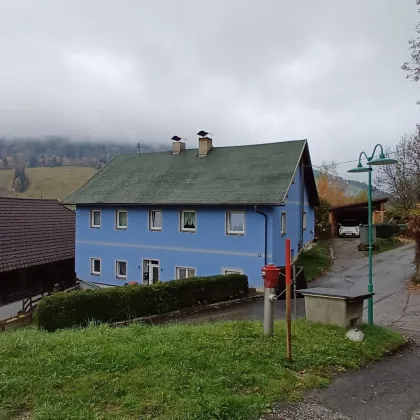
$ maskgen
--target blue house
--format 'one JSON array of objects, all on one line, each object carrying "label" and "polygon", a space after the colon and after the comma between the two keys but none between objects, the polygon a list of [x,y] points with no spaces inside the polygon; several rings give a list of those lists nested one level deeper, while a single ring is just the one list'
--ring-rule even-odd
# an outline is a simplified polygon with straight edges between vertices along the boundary
[{"label": "blue house", "polygon": [[314,206],[318,205],[318,198],[307,141],[303,140],[233,147],[213,147],[211,137],[199,137],[197,149],[186,149],[183,141],[174,141],[172,151],[141,154],[117,155],[81,188],[66,199],[63,203],[76,205],[76,274],[79,279],[102,286],[119,285],[135,282],[145,285],[170,279],[238,272],[248,275],[251,287],[262,286],[261,267],[268,263],[285,265],[285,238],[291,238],[292,257],[296,258],[302,246],[314,239]]}]

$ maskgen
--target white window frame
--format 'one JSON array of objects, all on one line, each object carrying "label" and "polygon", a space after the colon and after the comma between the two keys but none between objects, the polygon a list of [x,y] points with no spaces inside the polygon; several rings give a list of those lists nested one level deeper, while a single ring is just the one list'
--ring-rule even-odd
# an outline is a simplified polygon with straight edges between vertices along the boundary
[{"label": "white window frame", "polygon": [[[126,210],[117,210],[116,213],[116,228],[119,229],[123,230],[128,228],[128,211]],[[125,226],[119,225],[119,214],[122,213],[126,213],[127,215],[127,224]]]},{"label": "white window frame", "polygon": [[[234,274],[243,274],[243,269],[237,268],[222,268],[222,273],[223,275]],[[228,272],[230,273],[227,273]]]},{"label": "white window frame", "polygon": [[[152,231],[162,231],[163,225],[163,211],[158,209],[152,209],[154,210],[149,210],[149,230]],[[160,212],[161,214],[161,226],[159,227],[153,227],[152,222],[152,212]]]},{"label": "white window frame", "polygon": [[305,211],[304,210],[302,218],[302,222],[303,230],[306,230],[307,228],[307,212]]},{"label": "white window frame", "polygon": [[[286,235],[287,229],[287,212],[281,212],[280,225],[281,235]],[[283,221],[283,216],[284,218],[284,224]]]},{"label": "white window frame", "polygon": [[[97,276],[101,275],[101,269],[102,267],[101,258],[95,257],[91,257],[90,260],[90,271],[91,275],[93,275]],[[94,270],[94,261],[99,261],[100,267],[100,271],[98,272]]]},{"label": "white window frame", "polygon": [[[245,215],[245,211],[233,210],[228,210],[226,213],[226,234],[229,235],[238,235],[242,236],[245,235],[245,219],[246,219]],[[229,217],[230,214],[242,214],[244,219],[243,220],[243,230],[242,232],[234,231],[230,230]]]},{"label": "white window frame", "polygon": [[[194,270],[194,275],[191,277],[195,277],[197,274],[196,268],[194,267],[188,267],[180,266],[176,266],[175,269],[175,278],[180,280],[181,279],[179,275],[179,270],[183,269],[188,270]],[[187,274],[186,272],[187,276],[185,279],[191,278],[188,275],[188,271]]]},{"label": "white window frame", "polygon": [[[93,228],[100,228],[101,226],[101,211],[97,209],[91,209],[90,214],[90,227]],[[97,212],[99,213],[100,221],[99,225],[96,225],[94,222],[94,213]]]},{"label": "white window frame", "polygon": [[[126,260],[116,260],[115,263],[115,274],[117,279],[119,279],[126,280],[127,278],[128,268],[128,264]],[[118,269],[120,263],[125,263],[126,265],[126,275],[124,276],[119,274]]]},{"label": "white window frame", "polygon": [[[181,232],[196,232],[197,226],[197,214],[196,210],[182,210],[180,216],[180,228]],[[195,228],[184,228],[184,213],[194,213],[195,215]]]}]

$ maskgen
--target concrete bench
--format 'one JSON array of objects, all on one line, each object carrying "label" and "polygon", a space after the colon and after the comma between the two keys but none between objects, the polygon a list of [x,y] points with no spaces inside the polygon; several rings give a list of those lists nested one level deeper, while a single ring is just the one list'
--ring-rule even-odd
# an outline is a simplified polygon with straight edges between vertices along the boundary
[{"label": "concrete bench", "polygon": [[305,307],[307,320],[324,324],[332,324],[347,328],[361,325],[363,317],[363,301],[373,296],[373,293],[358,294],[347,290],[328,288],[313,288],[297,290],[296,292],[303,295],[305,299]]}]

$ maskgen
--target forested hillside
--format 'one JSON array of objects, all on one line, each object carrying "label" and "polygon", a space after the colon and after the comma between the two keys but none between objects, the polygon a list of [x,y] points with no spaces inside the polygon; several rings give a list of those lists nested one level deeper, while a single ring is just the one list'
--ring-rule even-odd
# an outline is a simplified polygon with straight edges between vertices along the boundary
[{"label": "forested hillside", "polygon": [[[41,167],[78,166],[89,166],[95,168],[100,168],[116,154],[134,153],[138,152],[137,143],[129,144],[128,143],[106,142],[74,141],[66,137],[50,136],[42,138],[0,138],[0,169]],[[168,149],[169,146],[140,144],[140,151],[146,153],[146,152],[157,151]]]}]

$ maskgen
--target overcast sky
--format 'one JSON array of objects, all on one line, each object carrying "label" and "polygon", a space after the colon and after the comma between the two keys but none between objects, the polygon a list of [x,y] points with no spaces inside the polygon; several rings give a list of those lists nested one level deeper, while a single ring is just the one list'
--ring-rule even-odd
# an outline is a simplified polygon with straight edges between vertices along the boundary
[{"label": "overcast sky", "polygon": [[188,147],[197,147],[196,133],[200,128],[214,133],[214,145],[246,144],[308,138],[314,164],[324,159],[342,161],[357,157],[361,149],[371,150],[378,141],[393,146],[404,132],[412,132],[420,116],[415,100],[420,99],[420,84],[407,81],[400,65],[409,58],[407,40],[415,35],[415,26],[419,18],[414,0],[187,0],[0,0],[0,135],[15,136],[59,134],[97,139],[108,138],[122,141],[167,142],[173,134],[188,138]]}]

